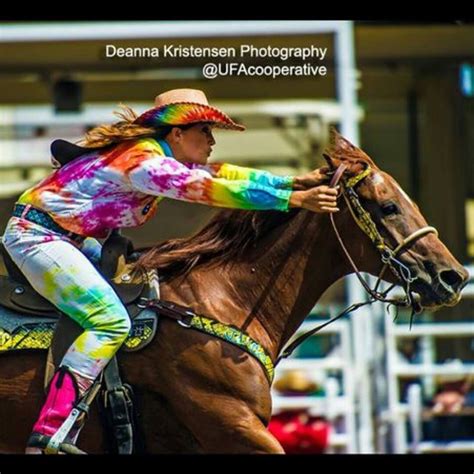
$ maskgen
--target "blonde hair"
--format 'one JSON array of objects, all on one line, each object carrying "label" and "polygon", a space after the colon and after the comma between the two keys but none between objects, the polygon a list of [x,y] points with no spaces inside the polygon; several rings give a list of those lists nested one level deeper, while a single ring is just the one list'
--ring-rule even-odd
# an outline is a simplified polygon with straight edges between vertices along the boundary
[{"label": "blonde hair", "polygon": [[102,147],[127,140],[131,140],[136,138],[150,136],[155,136],[159,131],[152,127],[144,127],[133,122],[138,116],[136,112],[128,106],[120,103],[119,107],[123,110],[114,112],[114,115],[120,118],[121,120],[110,125],[105,124],[95,127],[86,133],[85,137],[80,141],[79,145],[86,147]]}]

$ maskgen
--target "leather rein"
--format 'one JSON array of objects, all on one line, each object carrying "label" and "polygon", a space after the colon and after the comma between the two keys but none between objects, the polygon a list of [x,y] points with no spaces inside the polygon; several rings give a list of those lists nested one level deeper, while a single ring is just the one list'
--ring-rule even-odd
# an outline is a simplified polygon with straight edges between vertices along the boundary
[{"label": "leather rein", "polygon": [[[250,353],[260,361],[265,368],[270,382],[273,378],[274,368],[280,360],[289,356],[306,339],[338,319],[365,305],[379,301],[399,307],[412,307],[412,316],[422,310],[412,295],[411,284],[416,278],[412,276],[410,269],[397,258],[399,253],[412,243],[431,233],[438,234],[437,230],[431,226],[422,227],[408,236],[393,249],[383,239],[369,213],[364,209],[354,188],[360,182],[372,172],[370,166],[357,175],[346,180],[342,179],[347,166],[343,164],[335,170],[330,183],[330,187],[334,187],[340,182],[342,186],[340,195],[342,195],[356,223],[370,239],[379,252],[383,265],[373,290],[364,279],[346,247],[334,220],[333,214],[330,214],[331,223],[339,243],[342,249],[361,284],[370,297],[367,301],[353,304],[336,316],[300,336],[285,348],[273,364],[269,355],[260,344],[244,334],[240,330],[222,325],[217,321],[208,319],[212,323],[202,326],[201,322],[193,326],[191,322],[200,318],[188,308],[169,302],[155,299],[146,301],[144,307],[151,307],[163,315],[175,320],[184,327],[197,329],[210,326],[214,323],[220,324],[217,332],[209,330],[203,331],[216,337],[220,337]],[[395,287],[396,283],[383,292],[379,292],[377,289],[387,268],[391,269],[403,286],[405,293],[405,298],[388,298],[387,294]],[[229,328],[231,332],[237,330],[236,337],[229,339]],[[247,345],[243,345],[238,342],[243,338],[248,338]]]},{"label": "leather rein", "polygon": [[[341,183],[341,193],[354,220],[364,233],[368,236],[379,252],[383,265],[373,290],[364,279],[346,247],[337,227],[332,212],[330,216],[331,223],[339,243],[353,270],[364,289],[371,298],[367,301],[351,305],[338,315],[313,329],[304,333],[285,348],[277,359],[275,366],[283,358],[287,357],[306,339],[336,320],[363,306],[378,301],[391,304],[395,306],[412,307],[412,316],[421,311],[421,307],[412,295],[411,285],[416,278],[412,276],[410,269],[397,258],[398,254],[412,243],[431,233],[438,235],[437,229],[431,226],[426,226],[416,230],[407,237],[393,249],[383,239],[369,213],[364,209],[354,188],[360,182],[368,176],[372,171],[370,166],[357,175],[347,180],[341,179],[347,167],[345,164],[341,164],[334,173],[329,186],[334,187]],[[404,289],[406,295],[403,299],[388,298],[387,294],[397,285],[393,284],[385,291],[380,293],[377,289],[387,268],[391,269],[398,278]]]}]

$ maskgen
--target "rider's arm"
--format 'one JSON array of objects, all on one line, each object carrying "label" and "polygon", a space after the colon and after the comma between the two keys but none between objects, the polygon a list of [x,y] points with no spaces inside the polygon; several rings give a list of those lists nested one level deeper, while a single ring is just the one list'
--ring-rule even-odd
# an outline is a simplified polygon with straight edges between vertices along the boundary
[{"label": "rider's arm", "polygon": [[186,163],[186,166],[191,169],[200,169],[209,172],[214,178],[223,178],[227,180],[248,180],[267,186],[279,189],[293,189],[294,176],[287,175],[285,176],[279,176],[264,170],[260,170],[252,168],[239,166],[227,163],[212,163],[204,165],[193,163]]},{"label": "rider's arm", "polygon": [[175,199],[220,207],[254,210],[276,210],[287,211],[290,205],[291,189],[283,189],[273,186],[271,180],[265,179],[255,179],[251,174],[247,177],[234,175],[235,179],[229,179],[225,177],[214,177],[208,170],[201,168],[193,169],[171,157],[163,156],[157,156],[141,161],[138,165],[127,171],[131,188],[144,193]]}]

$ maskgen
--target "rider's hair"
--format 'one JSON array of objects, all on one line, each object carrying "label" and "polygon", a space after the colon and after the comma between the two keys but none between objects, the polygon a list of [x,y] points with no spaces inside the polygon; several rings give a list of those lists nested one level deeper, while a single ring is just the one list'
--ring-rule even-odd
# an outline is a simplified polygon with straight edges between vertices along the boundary
[{"label": "rider's hair", "polygon": [[156,129],[150,127],[146,127],[133,123],[138,116],[134,110],[123,104],[118,104],[122,110],[113,113],[122,120],[109,125],[107,124],[100,125],[89,130],[80,144],[86,147],[101,147],[124,141],[144,137],[156,135]]},{"label": "rider's hair", "polygon": [[[87,132],[84,138],[80,143],[81,146],[95,148],[102,147],[129,140],[133,140],[138,138],[153,137],[159,139],[165,138],[174,126],[150,127],[146,127],[134,123],[138,115],[133,109],[128,106],[120,103],[119,106],[123,110],[115,111],[114,114],[122,120],[109,125],[105,124],[93,128]],[[180,125],[179,128],[186,129],[197,124],[192,122],[192,124]]]}]

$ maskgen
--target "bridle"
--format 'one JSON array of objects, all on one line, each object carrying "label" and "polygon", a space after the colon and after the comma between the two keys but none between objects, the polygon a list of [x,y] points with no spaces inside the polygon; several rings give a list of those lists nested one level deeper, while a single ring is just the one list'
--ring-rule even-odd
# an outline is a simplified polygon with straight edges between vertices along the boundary
[{"label": "bridle", "polygon": [[[330,214],[331,223],[339,243],[361,284],[370,297],[368,301],[354,304],[347,308],[341,313],[313,329],[302,334],[283,350],[277,359],[275,365],[283,358],[288,357],[303,341],[329,324],[364,305],[371,304],[377,301],[388,303],[397,307],[412,307],[411,320],[415,313],[419,313],[422,309],[413,296],[411,286],[416,277],[412,276],[410,269],[397,258],[400,252],[416,241],[431,233],[438,235],[437,229],[431,226],[426,226],[416,230],[407,237],[394,248],[388,245],[383,238],[371,216],[364,208],[361,203],[358,195],[354,188],[371,173],[372,169],[369,165],[359,174],[346,180],[342,179],[347,166],[341,163],[334,173],[329,186],[334,187],[341,183],[341,193],[353,218],[362,231],[367,235],[378,251],[383,265],[373,290],[364,279],[346,247],[336,225],[333,214]],[[378,287],[387,268],[391,269],[395,276],[397,276],[405,291],[405,298],[388,298],[387,294],[396,286],[396,282],[390,286],[383,292],[377,291]]]},{"label": "bridle", "polygon": [[[374,288],[371,289],[361,275],[342,239],[335,223],[333,214],[330,215],[331,223],[341,247],[349,261],[360,282],[368,294],[376,300],[401,306],[410,306],[414,309],[415,302],[411,290],[411,283],[417,278],[412,276],[410,269],[397,258],[398,254],[412,243],[431,233],[438,235],[437,229],[431,226],[426,226],[416,230],[407,237],[393,249],[386,243],[377,228],[370,214],[364,209],[354,188],[359,183],[371,173],[371,167],[367,166],[365,170],[346,181],[341,181],[342,185],[341,193],[354,220],[361,229],[370,239],[380,254],[383,265]],[[396,285],[394,284],[381,294],[377,289],[387,268],[390,268],[400,281],[405,291],[406,300],[395,299],[389,299],[385,296]],[[330,187],[337,186],[347,166],[343,164],[338,167],[331,180]]]}]

